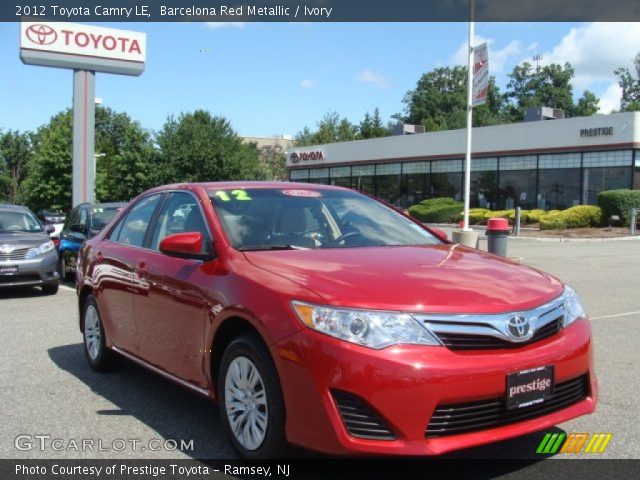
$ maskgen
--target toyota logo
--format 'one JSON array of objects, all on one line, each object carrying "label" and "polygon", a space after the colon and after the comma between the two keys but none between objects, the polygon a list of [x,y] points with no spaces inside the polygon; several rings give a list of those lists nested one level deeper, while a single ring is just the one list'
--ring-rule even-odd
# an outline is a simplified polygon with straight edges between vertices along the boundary
[{"label": "toyota logo", "polygon": [[290,154],[290,161],[293,163],[298,163],[300,159],[298,153],[294,152]]},{"label": "toyota logo", "polygon": [[507,322],[507,330],[512,339],[516,341],[522,341],[530,339],[531,331],[530,325],[528,319],[520,315],[516,315],[509,318]]},{"label": "toyota logo", "polygon": [[50,45],[56,41],[58,36],[56,31],[51,27],[47,25],[38,24],[34,24],[29,26],[26,30],[26,36],[34,43],[41,45]]}]

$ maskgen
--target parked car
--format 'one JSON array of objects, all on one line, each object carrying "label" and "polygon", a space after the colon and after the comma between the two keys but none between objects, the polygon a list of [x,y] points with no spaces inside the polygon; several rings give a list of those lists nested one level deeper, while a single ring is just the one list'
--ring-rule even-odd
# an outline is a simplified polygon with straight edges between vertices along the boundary
[{"label": "parked car", "polygon": [[64,225],[66,218],[64,212],[55,210],[49,210],[43,209],[37,212],[38,219],[45,225],[52,225],[55,229],[49,234],[56,247],[59,247],[60,241],[60,234]]},{"label": "parked car", "polygon": [[58,271],[61,279],[68,280],[75,272],[77,253],[81,246],[87,239],[92,238],[104,228],[113,218],[116,214],[126,203],[102,203],[96,204],[88,203],[84,203],[77,206],[71,211],[60,233],[59,258]]},{"label": "parked car", "polygon": [[289,444],[335,455],[434,455],[531,433],[594,411],[597,397],[590,323],[575,292],[551,276],[512,261],[445,241],[439,234],[373,198],[339,187],[289,183],[236,182],[174,185],[153,189],[139,196],[106,229],[83,245],[79,258],[77,284],[81,329],[87,361],[96,372],[110,369],[121,355],[187,388],[218,401],[223,427],[242,458],[285,457]]},{"label": "parked car", "polygon": [[15,205],[0,205],[0,287],[35,286],[40,286],[45,294],[57,294],[59,283],[59,278],[57,270],[58,253],[48,234],[53,230],[53,226],[43,226],[36,217],[27,207]]}]

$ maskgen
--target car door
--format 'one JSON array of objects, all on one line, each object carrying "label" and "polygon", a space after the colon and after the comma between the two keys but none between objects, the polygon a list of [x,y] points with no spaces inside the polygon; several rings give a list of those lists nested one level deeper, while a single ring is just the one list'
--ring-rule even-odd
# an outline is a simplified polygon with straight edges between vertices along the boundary
[{"label": "car door", "polygon": [[141,356],[156,366],[190,383],[202,386],[206,385],[202,361],[203,356],[205,323],[211,302],[208,294],[212,279],[211,271],[202,260],[178,258],[161,253],[158,248],[161,240],[173,234],[197,231],[203,234],[203,245],[211,244],[211,236],[197,198],[191,192],[177,191],[169,194],[159,211],[152,234],[148,239],[148,249],[139,253],[138,268],[149,287],[147,295],[134,296],[134,310],[139,331]]},{"label": "car door", "polygon": [[136,355],[139,355],[139,336],[134,313],[134,297],[148,295],[148,287],[136,268],[136,262],[142,250],[147,229],[154,214],[162,199],[163,194],[151,194],[140,199],[116,225],[105,240],[97,244],[98,264],[94,272],[94,279],[100,292],[98,302],[110,341],[118,347]]},{"label": "car door", "polygon": [[67,271],[74,271],[76,263],[77,253],[86,239],[86,235],[81,228],[83,215],[86,220],[87,215],[85,206],[78,206],[72,210],[62,231],[60,237],[60,254],[62,255]]}]

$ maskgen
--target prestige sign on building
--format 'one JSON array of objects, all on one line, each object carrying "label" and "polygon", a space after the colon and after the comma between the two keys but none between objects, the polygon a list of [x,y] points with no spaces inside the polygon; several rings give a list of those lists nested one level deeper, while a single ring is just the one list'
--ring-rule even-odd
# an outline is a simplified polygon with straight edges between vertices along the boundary
[{"label": "prestige sign on building", "polygon": [[68,69],[73,69],[73,163],[72,200],[73,206],[94,200],[95,168],[95,72],[99,72],[137,76],[144,72],[146,57],[146,33],[62,22],[26,21],[21,23],[20,32],[20,58],[25,64]]}]

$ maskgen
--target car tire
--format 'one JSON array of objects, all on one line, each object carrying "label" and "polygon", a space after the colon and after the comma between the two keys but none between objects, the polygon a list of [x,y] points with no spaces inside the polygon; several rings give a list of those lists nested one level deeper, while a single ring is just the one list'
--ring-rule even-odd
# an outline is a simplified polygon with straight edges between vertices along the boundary
[{"label": "car tire", "polygon": [[54,295],[58,292],[59,288],[59,284],[55,283],[57,284],[47,284],[42,286],[42,291],[44,295]]},{"label": "car tire", "polygon": [[106,337],[104,328],[95,297],[90,295],[86,298],[82,314],[83,338],[84,351],[88,362],[92,369],[98,372],[104,372],[114,369],[118,363],[118,357],[114,352],[106,347]]},{"label": "car tire", "polygon": [[225,349],[218,374],[218,401],[222,422],[236,452],[244,459],[262,459],[287,458],[291,450],[286,441],[285,430],[286,411],[278,375],[269,351],[257,334],[245,334],[234,339]]},{"label": "car tire", "polygon": [[59,277],[61,281],[66,281],[70,280],[70,276],[68,272],[66,270],[66,262],[62,253],[59,254],[58,269]]}]

